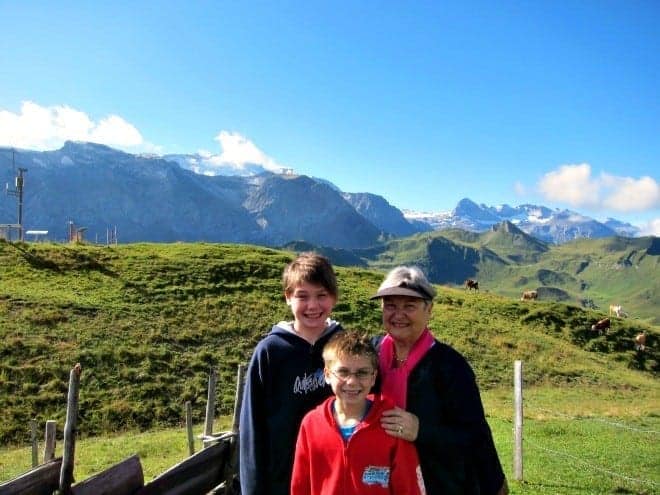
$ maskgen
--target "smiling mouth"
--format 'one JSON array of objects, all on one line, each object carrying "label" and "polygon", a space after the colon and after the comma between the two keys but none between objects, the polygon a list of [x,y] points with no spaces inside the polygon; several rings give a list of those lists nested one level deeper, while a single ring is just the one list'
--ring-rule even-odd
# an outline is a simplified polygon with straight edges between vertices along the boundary
[{"label": "smiling mouth", "polygon": [[408,327],[410,325],[406,322],[391,322],[391,324],[393,327],[400,328]]},{"label": "smiling mouth", "polygon": [[342,390],[343,393],[347,395],[359,395],[362,393],[362,389],[358,389],[360,390]]}]

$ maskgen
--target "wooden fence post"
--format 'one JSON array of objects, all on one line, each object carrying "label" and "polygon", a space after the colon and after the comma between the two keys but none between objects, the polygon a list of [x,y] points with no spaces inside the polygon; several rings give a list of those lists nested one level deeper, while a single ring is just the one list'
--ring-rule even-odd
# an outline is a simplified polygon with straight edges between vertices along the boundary
[{"label": "wooden fence post", "polygon": [[216,393],[217,373],[215,369],[211,369],[209,376],[207,399],[204,433],[204,440],[212,435],[213,431],[214,417],[215,409]]},{"label": "wooden fence post", "polygon": [[194,444],[193,428],[192,411],[191,401],[186,401],[185,406],[185,410],[186,422],[188,441],[189,455],[193,455],[195,451]]},{"label": "wooden fence post", "polygon": [[56,421],[52,420],[48,420],[46,423],[45,434],[44,459],[44,463],[54,459],[55,448],[56,444]]},{"label": "wooden fence post", "polygon": [[37,429],[37,423],[35,419],[29,421],[31,433],[31,450],[32,464],[32,468],[38,467],[38,452]]},{"label": "wooden fence post", "polygon": [[59,487],[60,495],[72,495],[71,486],[73,482],[73,477],[75,446],[75,436],[77,423],[78,407],[79,390],[81,366],[78,362],[71,371],[70,376],[68,392],[66,421],[64,430],[63,457],[60,475]]},{"label": "wooden fence post", "polygon": [[225,471],[225,495],[234,495],[233,479],[238,472],[239,467],[238,458],[239,440],[238,436],[244,386],[244,377],[247,365],[241,364],[238,366],[237,377],[236,390],[232,426],[232,431],[233,435],[230,440],[230,454]]},{"label": "wooden fence post", "polygon": [[246,369],[246,365],[241,363],[238,367],[234,409],[233,415],[232,430],[233,433],[237,434],[239,430],[240,414],[242,404],[244,385],[244,377]]},{"label": "wooden fence post", "polygon": [[522,361],[516,360],[514,364],[514,448],[513,469],[514,479],[518,481],[523,481],[523,404]]}]

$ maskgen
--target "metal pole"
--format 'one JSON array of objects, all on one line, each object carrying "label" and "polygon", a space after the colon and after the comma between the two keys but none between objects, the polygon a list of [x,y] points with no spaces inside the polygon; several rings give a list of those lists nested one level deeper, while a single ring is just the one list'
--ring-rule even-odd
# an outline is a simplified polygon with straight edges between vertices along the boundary
[{"label": "metal pole", "polygon": [[[10,191],[7,183],[7,189],[6,191],[8,195],[12,195],[18,197],[18,207],[17,205],[18,214],[19,241],[24,241],[23,226],[23,199],[24,179],[23,175],[27,170],[26,168],[22,168],[18,167],[18,174],[15,179],[15,189],[11,190]],[[15,157],[15,153],[13,150],[12,155],[12,163],[14,163]]]},{"label": "metal pole", "polygon": [[19,235],[19,239],[21,242],[24,240],[23,227],[23,190],[24,182],[23,173],[28,170],[24,168],[19,168],[19,174],[16,179],[16,186],[18,197],[18,213]]}]

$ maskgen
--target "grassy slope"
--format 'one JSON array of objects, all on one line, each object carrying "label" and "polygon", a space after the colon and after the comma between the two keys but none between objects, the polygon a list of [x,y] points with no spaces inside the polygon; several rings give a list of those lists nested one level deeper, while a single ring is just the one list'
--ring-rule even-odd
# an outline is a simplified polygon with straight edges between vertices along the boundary
[{"label": "grassy slope", "polygon": [[389,242],[386,249],[365,259],[372,268],[386,269],[396,265],[414,263],[423,266],[432,278],[453,285],[459,285],[468,277],[478,279],[481,288],[511,298],[517,298],[524,289],[538,289],[541,297],[548,300],[561,300],[568,303],[601,309],[600,314],[607,313],[610,304],[621,304],[632,317],[654,325],[660,324],[660,255],[647,253],[657,250],[657,238],[630,238],[584,239],[561,245],[547,245],[526,235],[512,234],[501,229],[480,234],[469,233],[461,230],[449,230],[422,234]]},{"label": "grassy slope", "polygon": [[[201,422],[209,367],[219,369],[219,413],[228,414],[232,410],[236,365],[247,360],[255,343],[275,321],[290,317],[281,297],[280,274],[291,253],[251,246],[207,244],[137,244],[112,247],[0,243],[0,411],[0,442],[26,440],[26,418],[56,419],[62,427],[68,371],[76,361],[83,365],[80,412],[83,435],[179,423],[182,403],[190,399]],[[587,329],[598,314],[565,304],[542,302],[526,304],[490,293],[476,294],[441,286],[431,326],[437,336],[459,348],[472,362],[483,388],[509,386],[513,359],[525,360],[526,384],[658,390],[657,328],[634,320],[617,321],[608,336],[594,337]],[[334,316],[347,327],[379,333],[380,321],[376,303],[368,300],[383,276],[379,272],[338,267],[341,295]],[[633,351],[631,337],[642,328],[649,332],[649,351],[641,356]]]},{"label": "grassy slope", "polygon": [[[237,364],[247,360],[255,343],[275,322],[290,316],[281,296],[280,276],[283,267],[293,254],[250,246],[195,244],[146,245],[138,244],[113,248],[40,244],[22,245],[0,243],[0,411],[0,442],[25,438],[24,423],[26,418],[55,419],[62,425],[68,373],[74,362],[82,363],[81,420],[89,434],[135,427],[146,428],[178,421],[181,402],[204,400],[209,367],[219,368],[219,412],[229,412],[233,406],[233,390]],[[348,302],[338,304],[336,316],[349,324],[377,326],[377,314],[372,309],[365,311],[368,292],[378,283],[376,274],[353,276],[353,270],[343,270],[342,290]]]}]

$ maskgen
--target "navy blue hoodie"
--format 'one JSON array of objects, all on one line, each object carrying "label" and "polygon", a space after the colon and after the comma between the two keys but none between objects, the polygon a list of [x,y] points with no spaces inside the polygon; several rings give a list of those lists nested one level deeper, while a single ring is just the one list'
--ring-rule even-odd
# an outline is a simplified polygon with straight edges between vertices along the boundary
[{"label": "navy blue hoodie", "polygon": [[257,344],[248,368],[241,409],[239,446],[240,452],[240,482],[242,495],[289,495],[296,439],[301,421],[305,414],[319,404],[333,392],[324,381],[322,351],[324,345],[332,335],[342,328],[336,321],[328,320],[327,326],[320,338],[312,345],[295,333],[290,322],[281,322],[273,326],[269,334]]}]

